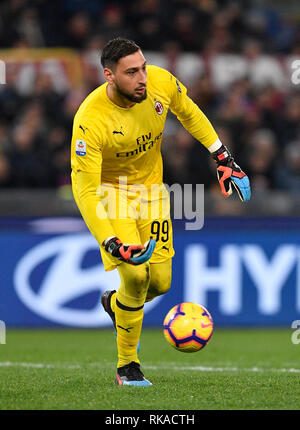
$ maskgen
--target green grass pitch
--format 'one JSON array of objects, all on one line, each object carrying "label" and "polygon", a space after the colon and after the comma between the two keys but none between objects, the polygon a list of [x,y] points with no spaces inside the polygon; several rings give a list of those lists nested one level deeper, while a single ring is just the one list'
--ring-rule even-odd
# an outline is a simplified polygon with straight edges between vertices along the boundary
[{"label": "green grass pitch", "polygon": [[216,328],[209,344],[201,351],[190,354],[178,352],[167,344],[160,329],[145,329],[142,334],[140,358],[145,376],[154,384],[150,387],[119,387],[114,384],[116,361],[116,343],[112,329],[90,330],[7,330],[6,345],[0,345],[0,410],[181,410],[235,410],[242,409],[270,410],[299,409],[300,401],[300,344],[293,344],[291,340],[292,329],[226,329]]}]

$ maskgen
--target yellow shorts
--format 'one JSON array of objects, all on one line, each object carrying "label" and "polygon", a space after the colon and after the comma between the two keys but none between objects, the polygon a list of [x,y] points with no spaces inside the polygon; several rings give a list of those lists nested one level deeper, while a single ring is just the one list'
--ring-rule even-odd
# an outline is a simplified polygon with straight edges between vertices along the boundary
[{"label": "yellow shorts", "polygon": [[[109,197],[110,192],[106,192],[104,187],[101,192],[101,201],[105,208],[116,235],[123,243],[132,244],[143,244],[151,238],[156,239],[156,246],[149,263],[157,263],[162,262],[174,256],[172,222],[170,218],[170,204],[169,195],[165,187],[162,185],[159,190],[147,194],[131,188],[131,192],[114,189],[113,198]],[[102,245],[100,247],[101,256],[106,271],[114,270],[121,261],[107,253]]]}]

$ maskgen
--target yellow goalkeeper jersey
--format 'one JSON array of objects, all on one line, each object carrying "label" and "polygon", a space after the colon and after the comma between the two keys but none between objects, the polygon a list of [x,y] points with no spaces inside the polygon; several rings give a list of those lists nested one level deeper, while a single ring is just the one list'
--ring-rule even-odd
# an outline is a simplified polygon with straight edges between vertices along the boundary
[{"label": "yellow goalkeeper jersey", "polygon": [[147,99],[129,108],[123,108],[114,104],[107,96],[107,83],[103,84],[91,93],[80,106],[74,118],[71,154],[71,165],[73,172],[81,171],[101,174],[101,183],[110,183],[118,187],[120,177],[126,177],[127,185],[142,184],[149,188],[151,184],[161,184],[163,179],[161,148],[164,127],[168,110],[172,111],[187,130],[206,147],[214,143],[218,137],[210,122],[196,104],[188,97],[186,88],[169,72],[156,66],[147,66]]}]

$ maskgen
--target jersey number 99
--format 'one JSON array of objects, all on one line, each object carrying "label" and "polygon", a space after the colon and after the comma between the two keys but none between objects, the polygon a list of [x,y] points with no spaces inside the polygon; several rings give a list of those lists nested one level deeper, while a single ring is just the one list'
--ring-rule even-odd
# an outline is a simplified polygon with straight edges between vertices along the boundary
[{"label": "jersey number 99", "polygon": [[167,220],[162,221],[164,222],[154,221],[152,222],[151,227],[151,237],[156,240],[157,243],[160,240],[165,243],[169,240],[169,221]]}]

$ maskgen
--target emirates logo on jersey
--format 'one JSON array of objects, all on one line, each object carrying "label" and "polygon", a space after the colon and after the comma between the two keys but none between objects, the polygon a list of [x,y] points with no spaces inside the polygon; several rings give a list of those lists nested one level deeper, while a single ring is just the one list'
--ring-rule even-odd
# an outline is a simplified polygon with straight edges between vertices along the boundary
[{"label": "emirates logo on jersey", "polygon": [[160,101],[156,101],[155,104],[155,108],[156,112],[160,115],[163,113],[164,109],[164,108],[161,102]]}]

